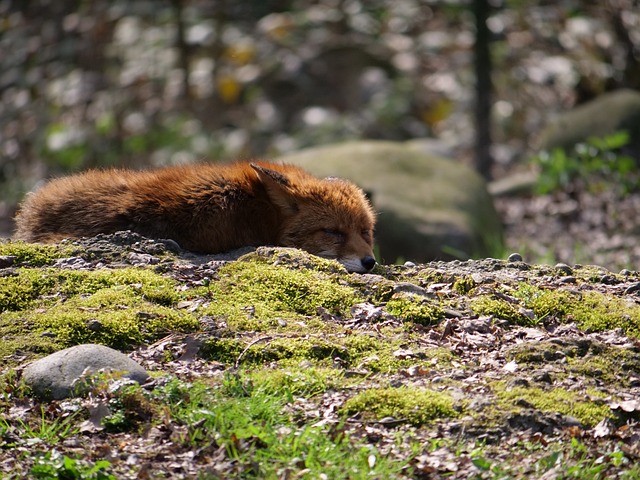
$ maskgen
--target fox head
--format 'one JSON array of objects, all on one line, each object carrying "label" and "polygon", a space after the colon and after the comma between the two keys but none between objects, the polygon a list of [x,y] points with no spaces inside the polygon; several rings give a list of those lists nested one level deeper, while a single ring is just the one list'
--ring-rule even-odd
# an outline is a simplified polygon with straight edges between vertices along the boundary
[{"label": "fox head", "polygon": [[366,272],[372,269],[376,263],[373,253],[373,234],[375,223],[375,214],[363,191],[352,183],[341,179],[318,179],[295,167],[269,164],[268,166],[252,163],[251,167],[255,170],[270,199],[279,209],[283,219],[278,240],[279,245],[299,248],[322,257],[336,259],[350,272]]}]

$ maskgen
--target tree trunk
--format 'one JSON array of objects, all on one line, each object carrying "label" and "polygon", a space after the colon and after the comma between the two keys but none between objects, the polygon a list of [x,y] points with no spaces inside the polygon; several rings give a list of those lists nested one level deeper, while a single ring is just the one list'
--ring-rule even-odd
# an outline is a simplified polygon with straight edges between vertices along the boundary
[{"label": "tree trunk", "polygon": [[486,22],[491,8],[489,0],[474,0],[474,11],[476,22],[476,38],[474,48],[474,65],[476,77],[476,98],[475,113],[476,133],[475,156],[475,169],[487,179],[491,179],[491,171],[493,160],[491,153],[491,120],[492,86],[491,76],[492,66],[490,47],[490,32]]}]

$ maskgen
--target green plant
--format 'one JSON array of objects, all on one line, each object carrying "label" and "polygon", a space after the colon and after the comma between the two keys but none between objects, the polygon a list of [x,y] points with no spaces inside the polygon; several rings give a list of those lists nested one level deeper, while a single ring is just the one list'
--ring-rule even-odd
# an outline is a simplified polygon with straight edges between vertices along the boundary
[{"label": "green plant", "polygon": [[61,454],[54,450],[37,458],[31,470],[33,477],[37,479],[62,479],[66,480],[79,479],[116,480],[115,476],[108,473],[108,469],[112,464],[105,460],[101,460],[93,464],[85,460],[71,458]]},{"label": "green plant", "polygon": [[168,417],[178,425],[185,425],[180,431],[180,439],[186,447],[196,447],[213,438],[218,446],[224,447],[227,457],[233,460],[237,473],[243,472],[241,478],[280,478],[284,472],[306,470],[308,478],[316,478],[323,473],[330,478],[395,478],[409,462],[398,462],[380,453],[376,449],[351,438],[342,425],[300,425],[299,418],[292,414],[286,406],[294,403],[296,394],[315,395],[316,387],[309,391],[292,389],[290,382],[282,380],[282,375],[275,371],[271,379],[266,371],[256,377],[239,372],[224,377],[221,384],[213,387],[197,382],[192,384],[174,381],[156,389],[151,395],[165,404]]},{"label": "green plant", "polygon": [[589,191],[597,191],[607,184],[617,185],[623,195],[640,188],[640,176],[635,160],[629,156],[621,153],[621,149],[629,142],[629,134],[623,130],[614,134],[599,138],[595,137],[589,138],[586,142],[577,144],[570,151],[560,148],[542,152],[533,158],[533,162],[539,167],[540,171],[537,186],[537,193],[545,194],[583,184]]},{"label": "green plant", "polygon": [[18,420],[19,427],[23,438],[36,438],[48,443],[52,443],[66,438],[77,433],[78,429],[72,425],[76,415],[74,414],[64,417],[57,417],[51,421],[46,418],[46,411],[44,407],[41,407],[41,415],[39,423],[36,427],[22,420]]}]

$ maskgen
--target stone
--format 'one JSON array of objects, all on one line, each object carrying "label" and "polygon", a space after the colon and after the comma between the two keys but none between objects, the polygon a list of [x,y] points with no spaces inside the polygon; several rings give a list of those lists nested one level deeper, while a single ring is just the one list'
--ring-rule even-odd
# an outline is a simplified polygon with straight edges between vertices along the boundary
[{"label": "stone", "polygon": [[15,256],[9,255],[4,255],[0,256],[0,269],[11,267],[14,265],[16,258]]},{"label": "stone", "polygon": [[522,262],[523,260],[523,258],[519,253],[515,252],[511,254],[510,254],[508,258],[508,262]]},{"label": "stone", "polygon": [[621,89],[603,94],[590,101],[557,115],[550,120],[543,130],[539,147],[540,150],[551,150],[555,148],[570,150],[575,144],[584,142],[591,137],[603,137],[624,130],[629,131],[630,143],[622,150],[640,161],[640,92],[627,89]]},{"label": "stone", "polygon": [[149,375],[139,364],[117,350],[102,345],[92,344],[83,344],[64,349],[34,362],[25,367],[22,374],[22,378],[26,385],[30,386],[37,396],[59,400],[65,398],[82,395],[84,386],[76,381],[85,373],[91,373],[100,371],[119,372],[125,377],[141,383],[145,382]]},{"label": "stone", "polygon": [[378,223],[376,227],[376,243],[383,263],[392,263],[399,260],[424,261],[499,255],[502,248],[502,225],[484,179],[471,168],[454,160],[430,153],[414,142],[355,141],[312,148],[279,157],[277,161],[298,165],[321,177],[337,176],[351,180],[371,195],[372,202],[378,213]]}]

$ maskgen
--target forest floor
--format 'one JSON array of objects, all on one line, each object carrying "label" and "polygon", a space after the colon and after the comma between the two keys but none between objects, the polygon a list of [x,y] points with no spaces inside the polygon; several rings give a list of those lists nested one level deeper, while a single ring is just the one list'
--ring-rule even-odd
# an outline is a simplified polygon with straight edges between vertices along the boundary
[{"label": "forest floor", "polygon": [[496,206],[505,225],[505,242],[508,251],[517,251],[530,262],[553,264],[559,262],[570,264],[595,264],[617,272],[622,269],[637,270],[640,266],[640,245],[637,238],[640,233],[640,218],[637,214],[640,207],[640,193],[632,193],[622,197],[611,190],[598,193],[578,192],[573,194],[565,192],[536,196],[516,196],[496,198]]},{"label": "forest floor", "polygon": [[[120,234],[52,247],[26,247],[15,244],[0,244],[0,254],[13,258],[13,265],[1,270],[4,280],[0,293],[0,329],[3,366],[0,403],[0,470],[4,478],[262,478],[606,478],[637,478],[640,377],[639,273],[613,274],[599,267],[558,265],[554,267],[496,260],[437,262],[423,265],[378,267],[371,275],[348,274],[337,265],[291,249],[261,248],[234,261],[170,252],[162,244],[131,234]],[[152,374],[152,380],[140,388],[109,376],[90,379],[90,394],[80,399],[43,401],[28,394],[12,371],[26,361],[72,344],[101,343],[126,351]]]}]

